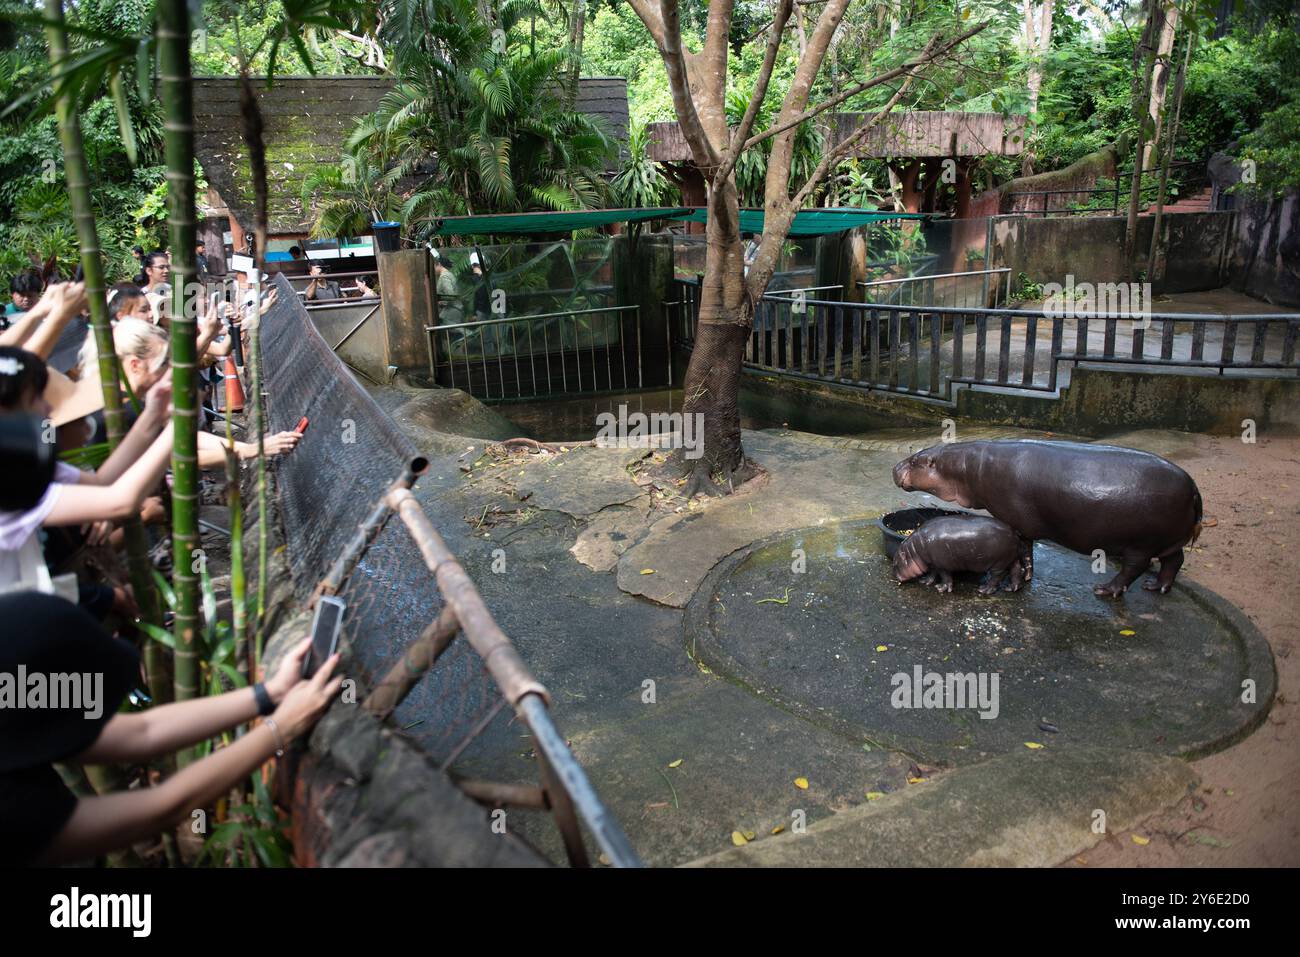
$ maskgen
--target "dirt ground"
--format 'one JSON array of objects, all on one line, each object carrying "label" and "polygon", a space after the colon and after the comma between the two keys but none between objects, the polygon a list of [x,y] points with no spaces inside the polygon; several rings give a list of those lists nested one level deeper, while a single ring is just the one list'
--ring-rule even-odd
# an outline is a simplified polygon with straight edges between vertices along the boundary
[{"label": "dirt ground", "polygon": [[1255,445],[1230,437],[1194,436],[1194,451],[1169,456],[1193,475],[1202,493],[1207,521],[1217,519],[1217,524],[1206,528],[1181,573],[1235,603],[1259,628],[1273,648],[1278,672],[1278,695],[1267,721],[1241,744],[1192,764],[1202,779],[1200,788],[1171,811],[1150,818],[1134,831],[1114,834],[1066,866],[1106,867],[1185,866],[1300,866],[1300,723],[1294,711],[1300,696],[1300,656],[1293,654],[1300,634],[1297,563],[1300,558],[1300,437],[1259,437]]}]

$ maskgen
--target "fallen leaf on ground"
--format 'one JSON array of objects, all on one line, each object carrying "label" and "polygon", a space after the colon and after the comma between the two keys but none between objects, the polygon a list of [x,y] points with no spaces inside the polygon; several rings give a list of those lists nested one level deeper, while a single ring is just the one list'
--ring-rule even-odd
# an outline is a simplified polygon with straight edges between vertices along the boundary
[{"label": "fallen leaf on ground", "polygon": [[1136,834],[1131,835],[1132,842],[1141,846],[1145,846],[1150,843],[1150,839]]},{"label": "fallen leaf on ground", "polygon": [[803,777],[798,777],[793,781],[796,787],[802,790],[808,789],[809,785],[807,778]]},{"label": "fallen leaf on ground", "polygon": [[884,796],[884,792],[874,791],[868,791],[865,795],[868,801],[874,801]]},{"label": "fallen leaf on ground", "polygon": [[676,768],[681,766],[684,759],[679,758],[673,761],[666,766],[669,768]]},{"label": "fallen leaf on ground", "polygon": [[1036,742],[1025,742],[1025,746],[1030,749],[1035,750],[1044,748],[1043,744]]},{"label": "fallen leaf on ground", "polygon": [[745,834],[739,831],[733,831],[731,835],[731,840],[734,846],[743,846],[748,843],[748,839],[746,838]]},{"label": "fallen leaf on ground", "polygon": [[647,568],[648,569],[642,569],[640,572],[641,575],[650,575],[655,573],[655,570]]}]

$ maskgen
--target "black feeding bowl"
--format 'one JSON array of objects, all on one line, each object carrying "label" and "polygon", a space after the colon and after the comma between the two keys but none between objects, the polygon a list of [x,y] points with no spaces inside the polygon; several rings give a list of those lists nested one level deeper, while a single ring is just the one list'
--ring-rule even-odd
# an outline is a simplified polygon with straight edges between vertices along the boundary
[{"label": "black feeding bowl", "polygon": [[906,539],[927,521],[937,517],[968,515],[972,513],[955,510],[930,507],[904,509],[885,514],[877,521],[881,530],[884,548],[887,558],[892,561],[897,550]]}]

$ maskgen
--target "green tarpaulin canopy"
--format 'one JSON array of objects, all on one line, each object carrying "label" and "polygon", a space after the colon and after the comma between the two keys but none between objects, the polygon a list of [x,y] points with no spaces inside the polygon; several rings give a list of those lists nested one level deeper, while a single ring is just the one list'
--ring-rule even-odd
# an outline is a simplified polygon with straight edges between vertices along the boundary
[{"label": "green tarpaulin canopy", "polygon": [[[926,214],[904,214],[854,208],[803,209],[797,212],[789,233],[790,236],[815,236],[840,232],[874,222],[902,219],[925,219]],[[740,232],[762,233],[764,228],[764,211],[759,209],[741,209],[740,214]],[[679,218],[697,222],[707,222],[706,209],[697,208],[688,215]]]},{"label": "green tarpaulin canopy", "polygon": [[692,212],[690,208],[675,207],[669,208],[613,209],[569,212],[550,212],[443,217],[434,220],[434,231],[437,235],[452,236],[502,234],[524,234],[566,232],[621,222],[638,222],[651,219],[679,219]]},{"label": "green tarpaulin canopy", "polygon": [[[534,234],[572,231],[620,222],[631,223],[654,219],[684,220],[707,222],[707,212],[704,208],[665,207],[660,208],[618,209],[442,217],[434,220],[434,232],[438,235]],[[796,215],[790,231],[790,236],[814,236],[839,232],[875,222],[902,219],[924,219],[926,214],[904,214],[854,208],[800,210]],[[762,233],[764,224],[764,211],[760,209],[744,209],[740,211],[741,232]]]}]

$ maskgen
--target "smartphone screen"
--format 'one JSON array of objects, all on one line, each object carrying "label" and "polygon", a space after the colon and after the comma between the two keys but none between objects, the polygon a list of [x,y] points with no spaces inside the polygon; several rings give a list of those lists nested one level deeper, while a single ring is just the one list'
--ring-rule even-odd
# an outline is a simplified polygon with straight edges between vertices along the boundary
[{"label": "smartphone screen", "polygon": [[304,659],[302,676],[309,679],[337,649],[346,603],[341,599],[331,596],[321,596],[316,604],[312,627],[312,642],[310,651]]}]

